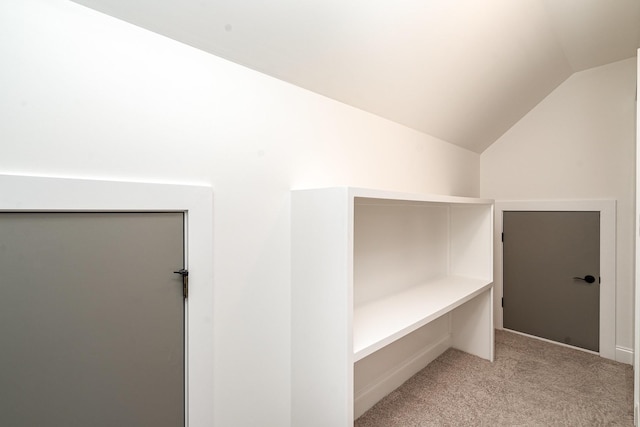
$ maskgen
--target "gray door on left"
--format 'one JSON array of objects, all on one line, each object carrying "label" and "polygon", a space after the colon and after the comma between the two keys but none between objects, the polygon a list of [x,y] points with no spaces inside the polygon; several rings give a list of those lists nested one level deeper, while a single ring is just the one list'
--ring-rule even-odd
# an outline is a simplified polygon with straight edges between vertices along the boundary
[{"label": "gray door on left", "polygon": [[184,267],[184,214],[180,212],[164,213],[0,213],[0,425],[16,427],[39,426],[58,427],[90,426],[95,427],[184,426],[184,303],[181,275],[172,273]]}]

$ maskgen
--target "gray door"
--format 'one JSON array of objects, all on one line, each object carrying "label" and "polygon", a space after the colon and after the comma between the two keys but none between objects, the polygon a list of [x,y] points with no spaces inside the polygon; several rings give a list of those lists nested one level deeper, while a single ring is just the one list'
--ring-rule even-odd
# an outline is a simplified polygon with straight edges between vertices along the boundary
[{"label": "gray door", "polygon": [[181,277],[173,272],[183,267],[184,259],[183,213],[0,213],[0,425],[16,427],[46,426],[51,427],[99,427],[184,426],[184,306]]},{"label": "gray door", "polygon": [[510,211],[503,214],[503,294],[503,320],[505,328],[599,352],[599,320],[600,212],[578,212]]}]

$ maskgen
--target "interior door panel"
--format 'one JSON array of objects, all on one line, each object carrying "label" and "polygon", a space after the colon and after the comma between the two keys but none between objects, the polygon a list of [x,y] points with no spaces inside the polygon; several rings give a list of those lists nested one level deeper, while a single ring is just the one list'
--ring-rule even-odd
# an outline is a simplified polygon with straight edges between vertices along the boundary
[{"label": "interior door panel", "polygon": [[505,211],[503,218],[503,274],[503,319],[505,328],[598,352],[599,348],[600,242],[600,212],[578,211],[567,212],[553,211]]},{"label": "interior door panel", "polygon": [[184,268],[184,213],[0,213],[0,336],[3,344],[0,353],[0,425],[17,427],[38,426],[132,426],[184,426],[184,305],[181,276],[172,272]]}]

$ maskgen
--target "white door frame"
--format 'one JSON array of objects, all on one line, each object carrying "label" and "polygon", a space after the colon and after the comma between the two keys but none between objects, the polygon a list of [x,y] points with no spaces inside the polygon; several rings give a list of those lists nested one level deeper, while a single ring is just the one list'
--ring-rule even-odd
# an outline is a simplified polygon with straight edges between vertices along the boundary
[{"label": "white door frame", "polygon": [[601,279],[600,290],[600,329],[599,338],[600,356],[608,359],[628,362],[628,352],[619,351],[616,347],[616,200],[528,200],[526,201],[495,201],[495,226],[494,245],[495,249],[494,264],[494,322],[497,328],[503,329],[503,312],[501,302],[503,295],[503,255],[501,237],[503,229],[503,211],[596,211],[600,212],[600,275]]},{"label": "white door frame", "polygon": [[0,211],[77,211],[81,212],[102,211],[125,212],[181,211],[186,213],[187,226],[185,235],[189,274],[189,296],[185,305],[185,425],[191,427],[213,425],[213,315],[213,216],[211,188],[203,186],[103,181],[59,178],[0,175]]}]

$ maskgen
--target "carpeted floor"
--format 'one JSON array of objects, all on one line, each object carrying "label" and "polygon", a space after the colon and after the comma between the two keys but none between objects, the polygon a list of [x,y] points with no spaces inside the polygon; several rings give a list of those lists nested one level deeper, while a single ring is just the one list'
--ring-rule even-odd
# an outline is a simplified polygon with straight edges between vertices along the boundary
[{"label": "carpeted floor", "polygon": [[614,362],[598,356],[497,329],[494,364],[455,349],[450,349],[356,420],[355,427],[499,426],[633,426],[633,368],[629,365]]}]

